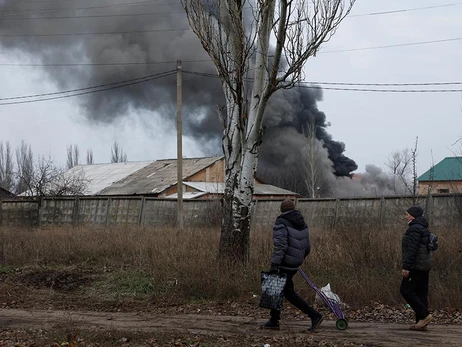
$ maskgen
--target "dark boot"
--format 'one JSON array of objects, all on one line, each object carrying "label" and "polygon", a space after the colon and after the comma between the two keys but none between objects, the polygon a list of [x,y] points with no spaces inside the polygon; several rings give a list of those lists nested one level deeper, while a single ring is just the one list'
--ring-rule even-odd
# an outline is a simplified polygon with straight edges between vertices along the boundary
[{"label": "dark boot", "polygon": [[261,328],[264,329],[279,330],[280,326],[278,321],[274,321],[270,319],[265,323],[260,325]]},{"label": "dark boot", "polygon": [[309,327],[309,331],[313,331],[317,329],[321,324],[324,318],[322,314],[318,314],[320,315],[312,319],[312,324],[310,329]]}]

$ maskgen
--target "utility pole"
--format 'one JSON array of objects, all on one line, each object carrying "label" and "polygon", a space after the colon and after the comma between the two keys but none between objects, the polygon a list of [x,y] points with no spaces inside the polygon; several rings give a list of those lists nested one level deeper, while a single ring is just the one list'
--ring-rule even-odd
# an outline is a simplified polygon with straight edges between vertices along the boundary
[{"label": "utility pole", "polygon": [[183,195],[182,164],[182,67],[181,60],[178,60],[177,63],[177,212],[177,216],[178,228],[183,231]]}]

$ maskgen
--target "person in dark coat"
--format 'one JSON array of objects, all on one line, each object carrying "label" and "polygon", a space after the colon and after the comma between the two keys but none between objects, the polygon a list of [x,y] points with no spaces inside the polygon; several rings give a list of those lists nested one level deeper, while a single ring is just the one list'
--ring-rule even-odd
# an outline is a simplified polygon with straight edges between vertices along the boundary
[{"label": "person in dark coat", "polygon": [[[283,201],[280,207],[282,214],[277,217],[273,227],[273,241],[274,247],[271,262],[270,273],[285,273],[287,276],[287,281],[283,290],[284,297],[293,305],[311,318],[311,330],[318,328],[323,320],[323,315],[313,308],[295,292],[293,280],[293,276],[297,273],[298,267],[302,265],[306,257],[310,252],[311,247],[309,238],[308,227],[301,213],[295,209],[295,205],[293,201],[287,199]],[[280,310],[271,309],[270,314],[270,318],[262,327],[268,329],[279,329],[280,314]]]},{"label": "person in dark coat", "polygon": [[424,217],[422,208],[419,206],[411,206],[406,212],[406,218],[409,225],[402,239],[402,280],[400,288],[401,294],[414,311],[416,316],[416,324],[410,326],[410,329],[417,330],[426,330],[432,318],[428,308],[428,296],[429,274],[431,267],[431,257],[430,252],[427,248],[428,241],[430,234],[427,221]]}]

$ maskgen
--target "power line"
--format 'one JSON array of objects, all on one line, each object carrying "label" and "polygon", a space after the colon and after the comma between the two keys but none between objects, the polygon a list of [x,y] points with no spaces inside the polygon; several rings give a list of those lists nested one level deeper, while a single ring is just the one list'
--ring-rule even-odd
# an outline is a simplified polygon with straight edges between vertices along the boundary
[{"label": "power line", "polygon": [[[69,90],[49,93],[45,93],[32,95],[1,98],[0,101],[15,100],[21,99],[40,98],[40,99],[5,102],[0,102],[0,106],[7,105],[29,103],[45,101],[84,95],[105,91],[116,89],[147,82],[169,76],[175,74],[176,70],[169,71],[128,80],[93,86]],[[45,96],[58,95],[60,96],[45,97]],[[60,95],[62,94],[69,94],[67,95]]]},{"label": "power line", "polygon": [[410,43],[397,44],[389,45],[377,46],[369,47],[357,48],[349,49],[345,49],[326,51],[320,51],[316,54],[338,53],[341,52],[345,52],[360,51],[367,50],[382,49],[389,48],[402,47],[418,45],[430,44],[437,43],[448,42],[462,40],[462,37],[456,37],[458,38],[453,38],[434,40],[426,41],[422,41]]},{"label": "power line", "polygon": [[[384,89],[356,88],[325,87],[319,86],[314,86],[302,85],[305,83],[314,83],[312,82],[302,82],[297,86],[300,88],[314,89],[331,90],[343,91],[366,92],[377,92],[400,93],[439,93],[443,92],[447,93],[452,92],[462,92],[462,89]],[[195,72],[191,71],[183,70],[184,73],[189,74],[212,78],[219,78],[219,76],[208,73]],[[462,84],[462,82],[458,82],[455,84]],[[372,84],[375,85],[381,85],[379,84]],[[247,80],[250,82],[252,80]]]},{"label": "power line", "polygon": [[425,10],[439,8],[457,6],[462,5],[462,2],[456,2],[458,3],[453,3],[438,5],[422,7],[403,9],[393,10],[378,12],[365,13],[365,14],[350,15],[346,18],[358,17],[369,16],[383,15],[400,13],[407,12]]},{"label": "power line", "polygon": [[188,31],[192,28],[177,28],[175,29],[157,29],[149,30],[127,31],[105,32],[94,32],[72,33],[63,33],[41,34],[0,34],[0,37],[41,37],[64,36],[77,36],[106,35],[129,34],[151,33],[160,32]]},{"label": "power line", "polygon": [[316,89],[329,90],[343,91],[366,92],[372,92],[395,93],[447,93],[458,92],[458,93],[462,92],[462,89],[422,89],[418,90],[392,89],[377,89],[355,88],[338,88],[332,87],[310,86],[300,86],[300,88]]},{"label": "power line", "polygon": [[168,12],[147,12],[143,13],[121,14],[112,14],[92,15],[88,15],[66,16],[59,16],[37,17],[25,17],[3,16],[0,17],[3,20],[40,20],[47,19],[45,20],[56,19],[66,19],[89,18],[96,18],[119,17],[142,16],[160,15],[179,14],[184,14],[184,11],[170,11]]},{"label": "power line", "polygon": [[[152,5],[150,6],[173,5],[180,5],[174,3],[152,4],[153,2],[162,1],[160,0],[147,0],[143,1],[140,1],[128,3],[111,4],[105,5],[85,7],[69,8],[40,9],[18,10],[3,12],[3,14],[11,15],[27,13],[56,12],[90,10],[105,8],[123,7],[130,6],[147,6]],[[7,17],[9,16],[0,16],[0,18]]]},{"label": "power line", "polygon": [[[132,65],[139,66],[161,64],[168,64],[177,63],[176,59],[171,61],[161,61],[155,62],[151,61],[147,62],[129,62],[107,63],[64,63],[52,64],[54,63],[48,64],[28,64],[6,63],[0,63],[0,66],[25,67],[61,67],[84,66],[109,66]],[[211,59],[205,59],[201,60],[182,60],[183,63],[200,63],[211,62]]]},{"label": "power line", "polygon": [[430,86],[451,85],[462,85],[462,82],[435,82],[413,83],[361,83],[339,82],[327,82],[311,81],[307,81],[305,82],[299,82],[302,83],[309,83],[323,85],[334,85],[357,86]]},{"label": "power line", "polygon": [[[14,13],[35,12],[56,12],[61,11],[84,10],[88,10],[104,8],[124,6],[145,6],[154,1],[159,1],[157,0],[145,0],[147,1],[142,1],[130,3],[125,3],[104,5],[87,7],[73,8],[46,9],[26,10],[20,10],[13,12],[4,12],[8,14]],[[458,2],[456,3],[452,3],[446,4],[412,8],[404,9],[391,10],[387,11],[375,12],[353,15],[349,15],[347,18],[370,16],[385,15],[424,10],[457,6],[462,5],[462,2]],[[18,3],[40,3],[52,1],[50,0],[48,1],[22,1],[24,2],[15,1]],[[181,4],[169,3],[164,4],[152,4],[155,5],[179,5]]]}]

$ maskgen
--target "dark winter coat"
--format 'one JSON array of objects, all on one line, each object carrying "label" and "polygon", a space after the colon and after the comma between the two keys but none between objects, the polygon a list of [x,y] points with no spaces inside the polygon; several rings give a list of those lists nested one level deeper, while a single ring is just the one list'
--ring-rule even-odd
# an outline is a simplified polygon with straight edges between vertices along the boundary
[{"label": "dark winter coat", "polygon": [[277,266],[280,268],[290,270],[296,270],[303,262],[305,258],[310,252],[310,244],[308,228],[303,217],[299,211],[295,210],[291,210],[282,214],[277,218],[273,227],[273,238],[274,248],[271,260],[272,266]]},{"label": "dark winter coat", "polygon": [[431,268],[431,256],[430,252],[427,248],[427,245],[430,233],[428,229],[428,223],[425,218],[421,216],[416,218],[409,222],[409,226],[402,239],[402,268],[406,270],[412,270],[429,271]]}]

